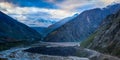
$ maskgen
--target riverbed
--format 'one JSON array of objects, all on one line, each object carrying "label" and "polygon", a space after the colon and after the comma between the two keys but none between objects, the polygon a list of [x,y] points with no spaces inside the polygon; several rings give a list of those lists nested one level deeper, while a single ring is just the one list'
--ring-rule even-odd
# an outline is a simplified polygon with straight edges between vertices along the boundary
[{"label": "riverbed", "polygon": [[[85,57],[77,57],[77,56],[75,56],[74,55],[72,56],[72,54],[69,53],[69,55],[67,54],[68,52],[73,52],[74,53],[74,51],[72,50],[71,51],[66,51],[67,52],[65,55],[64,52],[62,53],[62,49],[61,52],[62,54],[60,55],[59,53],[60,53],[60,51],[57,52],[56,50],[56,53],[55,54],[54,55],[49,55],[49,54],[41,54],[41,53],[37,53],[37,52],[35,53],[34,52],[31,53],[31,52],[27,52],[25,50],[30,49],[31,48],[32,49],[32,48],[37,48],[37,47],[39,48],[39,47],[46,47],[46,49],[43,49],[42,52],[47,52],[43,50],[47,50],[47,48],[51,49],[52,48],[52,50],[50,51],[50,52],[54,52],[54,51],[51,51],[54,50],[55,48],[57,48],[57,50],[60,50],[60,49],[65,48],[65,51],[67,47],[67,50],[68,50],[76,46],[79,46],[79,43],[76,42],[54,43],[53,42],[39,42],[39,43],[33,44],[31,46],[28,46],[28,47],[22,47],[20,46],[20,47],[11,48],[12,49],[6,50],[6,51],[2,51],[2,52],[0,52],[0,58],[3,58],[3,59],[8,59],[8,60],[89,60],[88,58],[85,58]],[[58,55],[55,55],[55,54],[58,53]],[[69,47],[71,47],[69,48]],[[53,48],[54,47],[54,48]],[[34,50],[34,49],[33,49]],[[64,49],[63,49],[64,50]],[[38,52],[39,52],[39,51]]]},{"label": "riverbed", "polygon": [[66,42],[62,43],[61,41],[61,43],[55,42],[57,43],[53,42],[38,42],[40,43],[33,44],[29,46],[21,46],[12,48],[8,50],[2,51],[0,53],[0,60],[102,60],[106,59],[111,60],[120,60],[119,58],[107,55],[105,55],[93,50],[81,48],[79,44],[80,43],[74,42]]}]

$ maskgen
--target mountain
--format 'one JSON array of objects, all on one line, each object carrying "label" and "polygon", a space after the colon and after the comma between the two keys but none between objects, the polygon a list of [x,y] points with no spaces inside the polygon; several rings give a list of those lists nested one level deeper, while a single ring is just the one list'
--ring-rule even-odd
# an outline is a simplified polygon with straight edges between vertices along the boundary
[{"label": "mountain", "polygon": [[66,23],[70,21],[76,17],[78,16],[78,14],[74,14],[73,16],[65,18],[60,21],[55,23],[55,24],[50,25],[46,30],[46,35],[45,36],[55,30],[60,27]]},{"label": "mountain", "polygon": [[[110,15],[105,19],[104,20],[102,24],[93,35],[95,35],[95,36],[91,38],[93,39],[89,39],[85,41],[84,40],[84,44],[83,41],[81,45],[84,47],[85,47],[99,51],[103,53],[105,53],[117,56],[120,58],[120,9],[119,12],[118,12],[115,14]],[[88,42],[89,41],[91,42]]]},{"label": "mountain", "polygon": [[43,35],[47,32],[44,31],[48,28],[46,27],[30,27],[32,28],[38,32],[42,35]]},{"label": "mountain", "polygon": [[[56,18],[49,17],[49,15],[45,13],[41,12],[33,12],[35,13],[22,14],[22,16],[20,16],[17,14],[7,14],[20,22],[24,23],[25,24],[30,27],[48,27],[48,26],[53,24],[57,22],[58,19]],[[28,23],[28,21],[29,21],[29,22]]]},{"label": "mountain", "polygon": [[40,19],[33,20],[36,18],[33,18],[32,20],[28,20],[32,22],[27,23],[27,22],[26,20],[25,24],[26,22],[28,26],[33,27],[47,27],[57,22],[53,20]]},{"label": "mountain", "polygon": [[[24,16],[27,18],[23,19],[19,17],[16,17],[16,15],[12,15],[12,13],[10,16],[16,19],[17,20],[18,20],[23,23],[30,27],[47,27],[57,22],[54,20],[48,19],[50,20],[43,18],[39,17],[39,15],[32,15],[32,18],[30,14],[30,16],[28,15],[29,16],[23,15]],[[28,23],[28,21],[29,21],[29,22]]]},{"label": "mountain", "polygon": [[48,35],[46,34],[48,34],[53,31],[60,27],[71,20],[77,16],[78,16],[78,14],[74,14],[73,16],[62,19],[62,20],[52,24],[53,25],[51,25],[47,27],[30,27],[36,30],[38,32],[44,37]]},{"label": "mountain", "polygon": [[10,17],[2,12],[0,12],[0,43],[9,42],[22,41],[27,41],[31,42],[29,41],[40,40],[41,39],[41,35],[34,30],[29,27],[25,25]]},{"label": "mountain", "polygon": [[86,38],[97,29],[101,22],[105,17],[109,15],[117,12],[120,8],[120,4],[116,4],[114,5],[108,6],[105,8],[100,9],[100,8],[93,9],[89,10],[87,10],[83,12],[75,18],[63,25],[50,33],[45,37],[44,41],[53,42],[72,42],[81,41],[85,39]]}]

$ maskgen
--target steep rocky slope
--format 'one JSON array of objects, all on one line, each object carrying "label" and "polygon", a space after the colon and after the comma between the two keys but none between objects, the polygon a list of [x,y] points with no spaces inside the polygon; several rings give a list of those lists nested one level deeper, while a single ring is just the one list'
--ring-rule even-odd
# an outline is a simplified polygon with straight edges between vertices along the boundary
[{"label": "steep rocky slope", "polygon": [[34,30],[23,24],[8,16],[2,12],[0,12],[0,43],[9,42],[22,41],[27,41],[40,40],[41,36],[41,35]]},{"label": "steep rocky slope", "polygon": [[94,49],[103,53],[108,53],[106,54],[114,55],[120,57],[120,11],[115,14],[109,15],[103,22],[100,28],[98,29],[97,30],[93,35],[96,35],[92,37],[89,38],[92,38],[85,41],[81,44],[81,46],[86,47],[92,49]]},{"label": "steep rocky slope", "polygon": [[73,41],[71,42],[75,41],[79,41],[83,40],[87,37],[92,33],[94,32],[96,28],[100,25],[101,21],[108,15],[114,13],[120,9],[120,4],[116,4],[116,5],[109,6],[105,8],[101,9],[99,8],[88,10],[83,12],[75,18],[63,25],[55,30],[54,30],[45,37],[44,41],[55,42],[68,42]]}]

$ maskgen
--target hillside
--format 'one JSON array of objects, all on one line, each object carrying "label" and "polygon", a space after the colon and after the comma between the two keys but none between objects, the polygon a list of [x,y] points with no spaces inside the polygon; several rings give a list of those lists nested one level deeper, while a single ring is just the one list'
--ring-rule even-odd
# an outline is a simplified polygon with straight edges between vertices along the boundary
[{"label": "hillside", "polygon": [[46,32],[45,32],[47,28],[48,27],[30,27],[40,33],[43,37],[44,35]]},{"label": "hillside", "polygon": [[99,51],[103,53],[108,53],[106,54],[114,55],[120,57],[120,11],[115,14],[110,15],[105,19],[104,20],[101,26],[102,27],[99,27],[95,33],[91,35],[95,35],[92,37],[90,35],[89,39],[81,43],[81,46],[84,47],[92,49]]},{"label": "hillside", "polygon": [[66,23],[55,30],[54,30],[45,37],[44,41],[51,42],[72,42],[81,41],[85,39],[86,38],[96,30],[99,26],[103,19],[109,15],[117,12],[120,8],[120,4],[116,4],[116,5],[107,6],[106,8],[101,8],[103,9],[98,8],[89,10],[83,12],[75,18]]},{"label": "hillside", "polygon": [[19,41],[28,41],[28,42],[32,41],[36,41],[41,39],[41,35],[34,30],[23,24],[10,17],[2,12],[0,12],[0,43],[12,42]]}]

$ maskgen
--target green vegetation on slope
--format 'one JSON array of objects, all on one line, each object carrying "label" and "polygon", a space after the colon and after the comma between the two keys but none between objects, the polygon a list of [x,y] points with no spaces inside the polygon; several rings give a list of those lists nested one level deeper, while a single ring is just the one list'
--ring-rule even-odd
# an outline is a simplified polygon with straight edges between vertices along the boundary
[{"label": "green vegetation on slope", "polygon": [[92,34],[89,38],[81,43],[81,46],[85,48],[93,49],[102,53],[108,54],[119,57],[120,59],[120,10],[118,13],[108,16],[103,22],[101,26],[96,30],[96,33]]},{"label": "green vegetation on slope", "polygon": [[80,43],[80,46],[85,48],[95,39],[93,38],[97,35],[96,31],[95,33],[91,34],[88,38]]},{"label": "green vegetation on slope", "polygon": [[80,43],[80,46],[84,48],[87,48],[90,44],[91,43],[92,43],[95,37],[95,35],[96,37],[98,33],[99,35],[99,30],[103,30],[102,31],[109,29],[111,25],[107,24],[109,25],[106,25],[101,27],[92,34],[85,40]]}]

